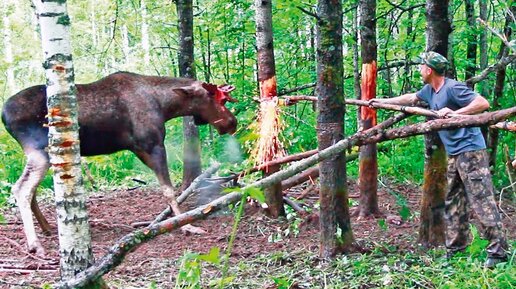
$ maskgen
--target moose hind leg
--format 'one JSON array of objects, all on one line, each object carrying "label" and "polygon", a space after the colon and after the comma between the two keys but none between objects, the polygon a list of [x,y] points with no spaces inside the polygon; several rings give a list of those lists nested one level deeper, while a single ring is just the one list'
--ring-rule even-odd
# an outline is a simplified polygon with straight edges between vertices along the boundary
[{"label": "moose hind leg", "polygon": [[27,239],[27,244],[29,252],[44,256],[45,252],[36,234],[31,211],[31,204],[37,187],[44,177],[49,167],[48,155],[43,151],[32,150],[30,151],[26,151],[27,163],[21,176],[12,188],[12,192],[18,205],[23,223],[25,235]]},{"label": "moose hind leg", "polygon": [[42,230],[43,234],[47,235],[48,237],[51,233],[51,228],[48,222],[45,217],[42,213],[37,202],[36,195],[34,192],[31,203],[31,208],[32,212],[34,215]]}]

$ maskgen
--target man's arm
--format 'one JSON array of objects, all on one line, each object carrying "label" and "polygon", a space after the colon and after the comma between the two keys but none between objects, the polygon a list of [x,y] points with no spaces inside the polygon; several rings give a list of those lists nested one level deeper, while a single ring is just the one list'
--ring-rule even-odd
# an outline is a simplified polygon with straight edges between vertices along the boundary
[{"label": "man's arm", "polygon": [[476,114],[484,111],[488,109],[490,106],[489,102],[483,97],[479,95],[473,99],[468,105],[461,108],[455,111],[452,110],[446,107],[436,112],[438,113],[440,117],[445,117],[450,113],[467,115]]},{"label": "man's arm", "polygon": [[418,96],[417,98],[416,93],[408,93],[410,94],[405,94],[397,97],[389,98],[375,98],[368,101],[370,105],[374,103],[374,102],[379,103],[389,104],[404,105],[414,105],[418,100]]}]

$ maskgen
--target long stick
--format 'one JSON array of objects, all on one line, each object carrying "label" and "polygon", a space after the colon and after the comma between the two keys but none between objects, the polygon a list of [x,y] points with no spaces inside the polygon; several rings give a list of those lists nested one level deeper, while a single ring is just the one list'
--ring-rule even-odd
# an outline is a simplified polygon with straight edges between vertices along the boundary
[{"label": "long stick", "polygon": [[74,288],[83,286],[88,282],[99,278],[121,263],[124,257],[131,251],[143,243],[160,235],[174,230],[182,226],[203,218],[229,205],[237,202],[242,199],[243,191],[250,188],[264,188],[288,178],[328,158],[338,155],[344,150],[356,145],[361,145],[417,135],[444,129],[451,129],[463,127],[473,127],[493,124],[512,116],[516,115],[516,107],[512,108],[473,116],[465,116],[461,118],[439,119],[395,129],[384,131],[385,122],[372,128],[360,132],[340,141],[335,144],[304,160],[292,164],[287,168],[271,175],[245,187],[240,191],[232,192],[209,203],[146,228],[137,230],[119,239],[109,250],[107,254],[102,257],[91,267],[64,282],[56,284],[54,288]]}]

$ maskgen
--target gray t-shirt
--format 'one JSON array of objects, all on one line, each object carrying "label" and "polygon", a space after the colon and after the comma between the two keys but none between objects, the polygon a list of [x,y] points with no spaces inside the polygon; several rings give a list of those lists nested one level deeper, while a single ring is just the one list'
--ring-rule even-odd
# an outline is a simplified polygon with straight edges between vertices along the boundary
[{"label": "gray t-shirt", "polygon": [[[447,107],[454,111],[470,104],[478,95],[478,94],[469,88],[463,83],[458,82],[452,79],[445,78],[445,82],[442,88],[436,93],[430,84],[426,84],[420,91],[416,92],[416,96],[420,99],[428,103],[431,110],[438,110]],[[469,128],[461,128],[453,130],[442,130],[438,132],[448,154],[449,155],[455,155],[466,152],[478,150],[486,148],[485,140],[479,127],[471,127]]]}]

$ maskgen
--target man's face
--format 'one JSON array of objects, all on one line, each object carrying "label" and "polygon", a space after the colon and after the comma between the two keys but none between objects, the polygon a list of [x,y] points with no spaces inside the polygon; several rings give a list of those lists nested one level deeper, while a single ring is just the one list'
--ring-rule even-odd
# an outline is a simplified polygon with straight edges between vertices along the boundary
[{"label": "man's face", "polygon": [[426,84],[427,84],[430,78],[430,77],[432,70],[432,69],[425,64],[421,64],[420,67],[420,71],[422,78],[423,82]]}]

